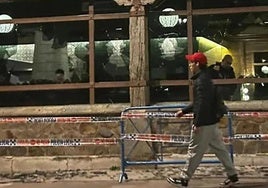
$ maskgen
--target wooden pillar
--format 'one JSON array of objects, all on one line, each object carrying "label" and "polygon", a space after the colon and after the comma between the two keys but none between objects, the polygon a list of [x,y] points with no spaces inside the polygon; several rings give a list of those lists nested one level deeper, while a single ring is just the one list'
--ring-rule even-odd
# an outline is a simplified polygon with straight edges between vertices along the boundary
[{"label": "wooden pillar", "polygon": [[[188,48],[188,54],[192,54],[193,52],[193,35],[192,24],[193,26],[192,17],[192,0],[187,0],[187,32]],[[191,80],[190,81],[189,87],[190,101],[193,101],[193,84]],[[192,77],[192,74],[189,68],[188,69],[189,74],[188,76],[189,78]]]},{"label": "wooden pillar", "polygon": [[[149,87],[148,83],[149,79],[149,71],[148,52],[148,48],[147,19],[145,14],[145,10],[144,6],[149,3],[155,0],[115,0],[119,5],[132,6],[130,10],[129,26],[130,48],[130,56],[129,71],[130,81],[133,85],[133,87],[130,87],[130,106],[142,106],[150,104],[149,97]],[[148,143],[140,143],[135,146],[135,150],[132,142],[125,143],[126,153],[130,153],[130,150],[134,149],[131,153],[131,156],[128,156],[128,159],[133,160],[147,160],[152,159],[153,155],[148,147]],[[150,128],[144,130],[144,127],[149,126],[147,119],[142,118],[125,122],[126,132],[131,133],[136,132],[142,132],[150,134],[151,132]],[[133,124],[137,125],[134,130]],[[152,148],[151,143],[149,148]],[[146,155],[148,158],[144,159]],[[138,84],[138,86],[136,85],[133,84]]]},{"label": "wooden pillar", "polygon": [[129,63],[130,81],[133,82],[140,83],[140,87],[130,87],[130,102],[131,106],[141,106],[150,104],[149,97],[149,87],[147,84],[149,80],[149,73],[148,50],[148,46],[147,23],[147,19],[145,16],[144,6],[140,5],[138,6],[132,6],[130,13],[130,23],[129,27],[130,39],[130,65]]},{"label": "wooden pillar", "polygon": [[[89,71],[88,69],[89,74],[89,78],[90,86],[95,86],[93,85],[95,82],[95,58],[94,60],[95,54],[95,40],[94,42],[95,34],[95,22],[93,18],[94,16],[94,8],[91,4],[89,7],[89,17],[90,15],[89,24],[89,60]],[[90,104],[94,104],[95,102],[95,89],[94,87],[90,87],[89,92],[90,90],[90,99],[89,97]]]},{"label": "wooden pillar", "polygon": [[153,2],[156,0],[131,0],[133,1],[125,0],[114,0],[120,5],[131,6],[130,13],[129,27],[130,45],[130,61],[129,66],[130,78],[130,82],[138,84],[139,86],[130,87],[130,102],[131,106],[142,106],[150,104],[149,81],[149,73],[148,50],[148,25],[147,18],[145,14],[145,5]]}]

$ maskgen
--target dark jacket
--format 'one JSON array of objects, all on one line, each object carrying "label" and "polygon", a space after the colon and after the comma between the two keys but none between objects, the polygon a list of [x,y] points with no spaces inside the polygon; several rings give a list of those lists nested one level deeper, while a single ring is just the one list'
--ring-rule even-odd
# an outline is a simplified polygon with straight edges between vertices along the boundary
[{"label": "dark jacket", "polygon": [[215,88],[212,82],[210,73],[207,69],[203,69],[198,73],[194,75],[191,79],[192,79],[194,84],[193,87],[193,94],[194,98],[193,102],[181,111],[185,114],[193,111],[194,117],[193,123],[196,127],[214,124],[219,121],[218,120],[216,116],[216,109],[215,111],[216,105]]}]

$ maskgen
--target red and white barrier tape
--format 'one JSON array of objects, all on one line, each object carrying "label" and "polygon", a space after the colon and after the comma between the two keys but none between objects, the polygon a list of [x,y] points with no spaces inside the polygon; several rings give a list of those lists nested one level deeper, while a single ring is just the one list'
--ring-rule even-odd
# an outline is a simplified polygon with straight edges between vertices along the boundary
[{"label": "red and white barrier tape", "polygon": [[268,134],[235,134],[232,139],[247,140],[255,140],[268,141]]},{"label": "red and white barrier tape", "polygon": [[90,138],[80,139],[75,138],[71,139],[0,139],[0,147],[15,146],[78,146],[97,145],[113,145],[118,143],[118,139],[116,138]]},{"label": "red and white barrier tape", "polygon": [[[176,113],[172,112],[125,112],[121,114],[121,117],[124,118],[177,118]],[[191,114],[186,114],[179,118],[191,118],[194,116]]]},{"label": "red and white barrier tape", "polygon": [[[176,113],[172,112],[125,112],[120,116],[123,118],[177,118],[176,115]],[[232,115],[239,117],[268,117],[268,112],[231,112]],[[189,118],[193,118],[193,114],[186,114],[179,118],[184,118],[188,119]]]},{"label": "red and white barrier tape", "polygon": [[190,138],[189,136],[176,135],[158,134],[152,134],[134,133],[132,134],[126,134],[122,135],[122,139],[130,140],[141,141],[161,142],[176,143],[188,143]]},{"label": "red and white barrier tape", "polygon": [[[121,114],[121,117],[8,117],[0,118],[0,123],[79,123],[98,122],[108,122],[119,121],[126,118],[177,118],[176,113],[172,112],[125,112]],[[232,115],[239,117],[268,117],[268,112],[232,112]],[[186,114],[181,117],[182,118],[189,119],[193,118],[193,114]]]},{"label": "red and white barrier tape", "polygon": [[232,114],[235,116],[240,117],[268,117],[268,112],[233,112]]},{"label": "red and white barrier tape", "polygon": [[[177,118],[176,115],[176,113],[170,112],[125,112],[120,116],[123,118]],[[268,112],[231,112],[232,115],[239,117],[268,117]],[[193,114],[186,114],[181,117],[182,118],[193,118]]]},{"label": "red and white barrier tape", "polygon": [[[8,117],[0,118],[0,124],[3,123],[80,123],[99,122],[110,122],[119,121],[125,118],[177,118],[175,113],[167,112],[150,112],[134,113],[130,113],[126,112],[128,113],[122,113],[121,117]],[[183,118],[192,118],[192,114],[187,114],[182,117]]]},{"label": "red and white barrier tape", "polygon": [[[178,143],[184,144],[189,142],[190,138],[190,136],[181,135],[161,134],[148,134],[138,133],[135,133],[131,134],[126,134],[122,135],[122,139],[140,141],[144,141],[159,142]],[[225,137],[222,139],[226,142],[229,142],[233,140],[247,140],[264,141],[268,141],[268,134],[236,134],[232,137]]]},{"label": "red and white barrier tape", "polygon": [[[125,140],[146,141],[155,142],[172,143],[189,144],[190,136],[181,135],[161,134],[151,134],[135,133],[130,134],[126,134],[122,135],[120,139],[116,138],[86,138],[78,139],[80,138],[62,139],[0,139],[0,147],[15,146],[78,146],[99,145],[113,145],[118,144],[121,139]],[[234,140],[247,140],[264,141],[268,141],[268,134],[237,134],[232,137],[233,138],[225,137],[223,139],[226,143],[230,142]]]},{"label": "red and white barrier tape", "polygon": [[79,123],[98,122],[108,122],[117,121],[121,120],[121,117],[8,117],[6,118],[0,118],[0,123]]}]

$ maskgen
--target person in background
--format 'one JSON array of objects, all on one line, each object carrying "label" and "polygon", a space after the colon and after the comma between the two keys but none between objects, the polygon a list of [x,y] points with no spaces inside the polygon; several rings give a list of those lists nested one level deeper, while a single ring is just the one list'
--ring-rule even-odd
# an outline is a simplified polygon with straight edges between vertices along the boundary
[{"label": "person in background", "polygon": [[178,118],[188,113],[193,112],[194,117],[192,126],[190,140],[188,148],[188,158],[185,167],[177,178],[169,177],[167,179],[168,182],[176,186],[187,187],[190,180],[201,162],[204,154],[207,150],[209,146],[223,165],[227,173],[227,179],[219,186],[224,187],[229,187],[234,184],[238,182],[238,177],[230,156],[228,151],[225,146],[223,142],[221,133],[218,127],[218,121],[215,108],[217,108],[216,95],[215,87],[212,82],[211,75],[207,67],[207,58],[202,52],[198,52],[191,55],[186,55],[186,58],[189,62],[189,68],[193,75],[191,79],[193,80],[193,102],[184,108],[175,113]]},{"label": "person in background", "polygon": [[63,69],[57,69],[55,72],[55,77],[56,75],[55,81],[57,84],[64,83],[70,83],[70,80],[65,78],[65,74]]},{"label": "person in background", "polygon": [[19,77],[17,75],[13,74],[13,70],[9,71],[8,72],[7,64],[7,60],[5,59],[0,59],[0,85],[19,85],[23,83],[24,82],[20,81]]},{"label": "person in background", "polygon": [[75,69],[74,68],[70,68],[69,70],[70,74],[70,79],[72,83],[79,83],[81,80],[78,75]]},{"label": "person in background", "polygon": [[10,73],[10,80],[9,81],[11,85],[20,85],[24,83],[19,79],[19,77],[18,76],[12,73]]},{"label": "person in background", "polygon": [[[209,69],[211,73],[212,77],[212,79],[231,79],[235,78],[235,74],[232,66],[231,66],[233,62],[233,59],[231,55],[228,54],[224,56],[221,62],[216,62],[216,63],[209,66]],[[217,88],[219,93],[221,93],[223,100],[232,100],[232,97],[236,89],[236,84],[226,84],[222,85],[218,85]]]},{"label": "person in background", "polygon": [[10,81],[10,75],[7,68],[6,63],[6,59],[2,59],[1,57],[0,62],[0,85],[10,85],[9,79]]}]

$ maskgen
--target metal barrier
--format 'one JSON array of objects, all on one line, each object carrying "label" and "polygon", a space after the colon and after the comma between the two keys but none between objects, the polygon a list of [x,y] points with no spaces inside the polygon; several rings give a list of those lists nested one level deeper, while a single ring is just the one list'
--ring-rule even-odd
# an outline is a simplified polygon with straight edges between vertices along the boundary
[{"label": "metal barrier", "polygon": [[[187,106],[183,104],[181,105],[167,106],[154,106],[134,107],[128,108],[123,111],[121,115],[122,119],[120,122],[121,134],[121,140],[120,144],[121,152],[121,173],[119,178],[119,182],[123,182],[123,179],[128,179],[126,171],[126,166],[137,165],[155,165],[180,164],[184,164],[187,162],[184,160],[172,160],[166,161],[161,158],[157,158],[156,160],[146,161],[130,161],[126,158],[129,156],[125,153],[125,140],[141,141],[152,142],[160,142],[179,143],[183,145],[188,145],[189,136],[175,135],[153,134],[148,134],[139,131],[135,128],[139,133],[133,133],[127,134],[125,131],[125,123],[124,119],[139,118],[144,118],[148,119],[157,118],[165,118],[188,119],[192,119],[192,115],[190,114],[184,116],[180,118],[176,117],[175,113],[170,110],[176,111],[181,108]],[[233,137],[232,130],[232,123],[231,116],[228,112],[227,116],[228,118],[228,132],[229,136],[226,140]],[[219,160],[204,160],[203,158],[202,163],[219,163]],[[229,146],[230,154],[233,161],[233,147],[230,141]],[[131,150],[137,146],[135,144]],[[145,128],[144,130],[148,130],[146,128],[148,125]],[[167,112],[163,112],[164,109]],[[160,155],[163,156],[163,153]],[[134,124],[131,125],[135,126]]]}]

